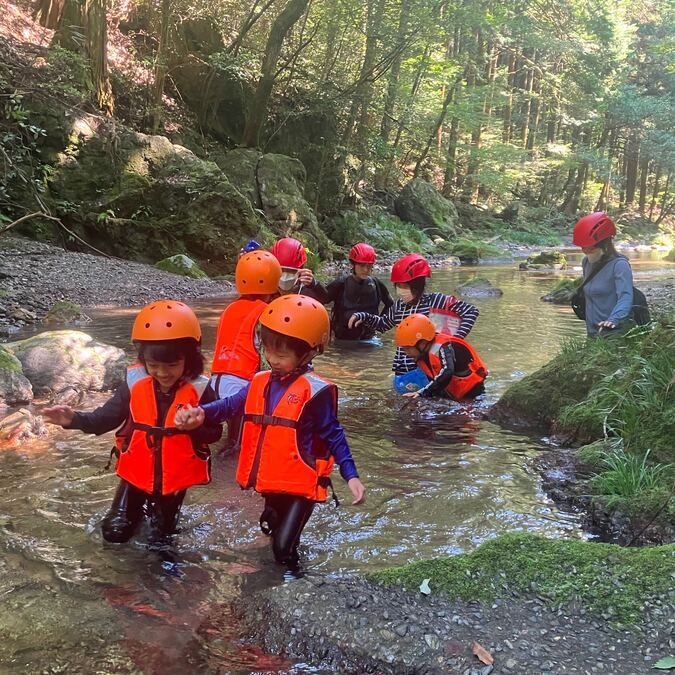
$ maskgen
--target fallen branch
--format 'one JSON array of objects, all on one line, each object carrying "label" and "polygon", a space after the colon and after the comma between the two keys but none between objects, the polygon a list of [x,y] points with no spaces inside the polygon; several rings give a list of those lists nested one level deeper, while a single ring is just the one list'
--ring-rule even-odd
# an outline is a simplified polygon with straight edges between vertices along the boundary
[{"label": "fallen branch", "polygon": [[64,231],[87,247],[94,251],[100,255],[110,259],[118,259],[96,248],[87,242],[74,232],[64,225],[60,219],[41,212],[33,212],[35,213],[28,214],[10,223],[0,230],[0,236],[16,225],[34,217],[41,217],[56,222]]}]

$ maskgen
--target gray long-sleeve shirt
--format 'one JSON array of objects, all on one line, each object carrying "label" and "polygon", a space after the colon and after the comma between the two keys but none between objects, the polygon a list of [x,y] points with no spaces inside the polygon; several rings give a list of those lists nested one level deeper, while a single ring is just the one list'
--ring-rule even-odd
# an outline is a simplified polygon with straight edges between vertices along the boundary
[{"label": "gray long-sleeve shirt", "polygon": [[[605,265],[584,288],[586,303],[586,323],[588,335],[597,335],[598,331],[596,325],[602,321],[609,321],[618,325],[631,316],[633,303],[633,279],[631,267],[627,258],[623,256],[618,256]],[[585,256],[582,262],[583,275],[585,279],[591,272],[593,267]]]}]

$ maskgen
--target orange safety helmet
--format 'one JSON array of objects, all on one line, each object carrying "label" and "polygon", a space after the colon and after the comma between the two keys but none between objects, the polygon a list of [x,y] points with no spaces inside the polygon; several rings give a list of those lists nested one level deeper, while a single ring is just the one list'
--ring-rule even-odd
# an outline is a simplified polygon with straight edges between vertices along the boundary
[{"label": "orange safety helmet", "polygon": [[132,341],[157,341],[172,340],[184,338],[191,338],[199,342],[201,341],[201,330],[199,322],[193,310],[183,302],[172,300],[160,300],[148,304],[138,313],[133,324]]},{"label": "orange safety helmet", "polygon": [[282,273],[281,267],[276,257],[270,252],[262,250],[257,250],[244,254],[238,261],[235,272],[235,280],[238,293],[243,294],[257,294],[262,295],[276,293]]},{"label": "orange safety helmet", "polygon": [[328,342],[330,333],[330,322],[328,314],[324,306],[312,298],[302,295],[284,295],[272,301],[260,316],[260,324],[278,333],[304,341],[312,348],[318,348],[320,353]]},{"label": "orange safety helmet", "polygon": [[422,314],[412,314],[403,319],[396,329],[395,334],[395,341],[398,347],[415,347],[420,340],[433,341],[436,334],[436,328],[432,321],[426,316]]}]

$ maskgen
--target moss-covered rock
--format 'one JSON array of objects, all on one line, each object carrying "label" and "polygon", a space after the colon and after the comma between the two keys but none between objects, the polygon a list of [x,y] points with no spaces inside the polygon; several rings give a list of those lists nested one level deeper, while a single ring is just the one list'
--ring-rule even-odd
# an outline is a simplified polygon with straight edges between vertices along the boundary
[{"label": "moss-covered rock", "polygon": [[542,296],[540,299],[546,302],[563,305],[569,305],[570,302],[580,283],[580,279],[562,279],[552,288],[550,292]]},{"label": "moss-covered rock", "polygon": [[78,304],[67,301],[56,301],[50,308],[42,321],[44,324],[51,325],[79,324],[84,323],[88,323],[92,320],[83,311],[82,307]]},{"label": "moss-covered rock", "polygon": [[182,250],[210,271],[217,273],[235,264],[242,241],[269,232],[258,218],[248,200],[236,189],[217,165],[200,159],[184,147],[172,144],[166,137],[146,135],[108,126],[88,134],[79,134],[61,156],[61,164],[50,180],[50,191],[59,201],[70,226],[82,237],[107,253],[151,263]]},{"label": "moss-covered rock", "polygon": [[57,395],[68,390],[74,389],[81,392],[108,390],[115,388],[125,380],[126,358],[123,350],[97,341],[87,334],[77,331],[64,330],[45,332],[18,342],[8,343],[5,347],[19,360],[24,375],[30,382],[36,394]]},{"label": "moss-covered rock", "polygon": [[250,148],[236,148],[227,152],[219,153],[213,156],[213,160],[223,171],[231,183],[236,186],[239,190],[249,201],[254,208],[259,209],[263,208],[257,180],[258,165],[263,155],[260,151]]},{"label": "moss-covered rock", "polygon": [[567,265],[567,261],[565,255],[559,251],[541,251],[543,252],[529,256],[525,262],[520,264],[520,269],[530,270],[553,269],[565,269]]},{"label": "moss-covered rock", "polygon": [[175,274],[192,278],[207,278],[206,273],[189,257],[183,254],[179,254],[165,258],[154,265],[159,269]]},{"label": "moss-covered rock", "polygon": [[449,252],[456,256],[460,259],[461,263],[466,265],[477,264],[481,259],[490,258],[511,258],[509,254],[490,243],[466,238],[459,238],[451,241],[451,244]]},{"label": "moss-covered rock", "polygon": [[675,248],[672,248],[664,258],[664,260],[665,260],[669,262],[675,262]]},{"label": "moss-covered rock", "polygon": [[452,202],[443,197],[433,185],[421,179],[412,179],[401,191],[395,201],[396,214],[403,220],[412,223],[430,235],[437,235],[447,239],[455,235],[459,222],[457,210]]},{"label": "moss-covered rock", "polygon": [[4,403],[8,405],[12,405],[30,402],[33,398],[33,393],[31,385],[28,379],[24,376],[21,362],[7,349],[0,345],[0,403]]},{"label": "moss-covered rock", "polygon": [[433,592],[440,592],[457,599],[490,601],[500,597],[537,594],[556,604],[572,601],[580,602],[589,610],[597,614],[608,614],[614,622],[625,624],[638,623],[642,617],[645,604],[652,600],[666,596],[672,589],[672,576],[675,572],[675,545],[639,549],[579,541],[551,540],[532,534],[507,534],[484,543],[472,553],[417,562],[372,574],[371,579],[387,585],[398,585],[408,589],[418,589],[425,578]]}]

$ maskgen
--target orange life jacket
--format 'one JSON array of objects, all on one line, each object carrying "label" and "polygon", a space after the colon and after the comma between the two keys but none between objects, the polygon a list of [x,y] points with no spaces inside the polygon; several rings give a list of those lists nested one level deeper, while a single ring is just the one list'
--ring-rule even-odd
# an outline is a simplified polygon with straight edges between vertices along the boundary
[{"label": "orange life jacket", "polygon": [[282,493],[301,496],[319,502],[326,500],[334,459],[321,439],[315,438],[311,455],[299,446],[297,433],[299,420],[306,405],[322,391],[329,387],[334,394],[334,406],[337,411],[337,388],[311,371],[300,376],[286,389],[271,415],[266,412],[268,388],[271,372],[265,371],[255,375],[250,385],[246,401],[240,453],[236,476],[237,481],[242,488],[248,489],[252,488],[261,493]]},{"label": "orange life jacket", "polygon": [[137,364],[127,369],[127,382],[130,392],[130,417],[116,434],[116,445],[118,456],[116,471],[120,477],[146,493],[167,495],[198,484],[207,484],[210,480],[210,455],[208,447],[194,448],[190,435],[175,429],[175,414],[178,409],[187,405],[197,406],[208,383],[208,378],[201,376],[191,381],[185,381],[179,385],[163,422],[159,420],[153,380],[143,365]]},{"label": "orange life jacket", "polygon": [[211,368],[212,374],[231,374],[250,381],[260,367],[260,356],[255,344],[255,329],[259,318],[267,304],[260,299],[241,298],[228,306],[222,313],[218,328],[213,360]]},{"label": "orange life jacket", "polygon": [[[424,360],[419,360],[418,365],[431,380],[440,372],[442,366],[439,355],[440,350],[442,345],[450,342],[455,350],[456,356],[456,370],[446,390],[455,400],[461,400],[477,385],[483,382],[488,374],[487,368],[478,354],[469,343],[460,338],[438,333],[428,353],[429,364]],[[460,369],[457,369],[457,361],[460,365]]]}]

